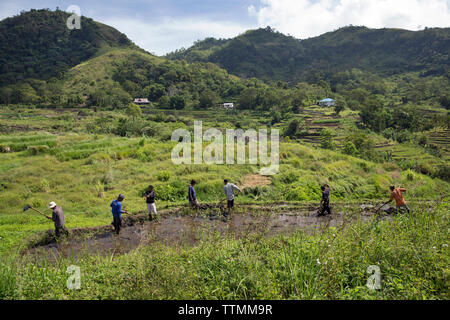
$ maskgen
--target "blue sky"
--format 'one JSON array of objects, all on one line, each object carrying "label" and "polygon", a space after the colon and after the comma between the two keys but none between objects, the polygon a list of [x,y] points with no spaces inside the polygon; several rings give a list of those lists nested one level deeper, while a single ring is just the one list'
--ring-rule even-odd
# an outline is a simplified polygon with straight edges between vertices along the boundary
[{"label": "blue sky", "polygon": [[0,0],[0,19],[17,14],[24,10],[45,8],[66,10],[70,5],[77,5],[81,10],[81,14],[115,27],[125,34],[138,45],[151,52],[161,55],[182,47],[189,47],[195,41],[206,37],[227,38],[233,37],[247,30],[269,25],[282,32],[302,39],[315,36],[350,24],[363,25],[374,28],[391,27],[418,30],[428,27],[450,27],[450,0],[220,0],[133,0],[129,1],[109,0],[74,0],[66,1],[44,0]]}]

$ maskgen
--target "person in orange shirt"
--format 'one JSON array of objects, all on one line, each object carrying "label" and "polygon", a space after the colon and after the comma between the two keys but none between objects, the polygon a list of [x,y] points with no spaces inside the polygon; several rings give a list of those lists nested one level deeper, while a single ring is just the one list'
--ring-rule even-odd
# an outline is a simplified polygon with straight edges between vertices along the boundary
[{"label": "person in orange shirt", "polygon": [[390,188],[391,194],[390,199],[386,204],[390,202],[395,199],[397,211],[397,213],[402,210],[406,209],[409,214],[410,210],[402,194],[402,192],[406,192],[406,189],[402,188],[395,188],[395,186],[390,186]]}]

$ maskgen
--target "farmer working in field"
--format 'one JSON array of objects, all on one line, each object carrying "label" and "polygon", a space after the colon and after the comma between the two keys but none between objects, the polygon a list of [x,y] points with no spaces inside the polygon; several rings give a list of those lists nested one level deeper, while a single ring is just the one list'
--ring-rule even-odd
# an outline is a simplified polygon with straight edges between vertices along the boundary
[{"label": "farmer working in field", "polygon": [[157,214],[155,202],[155,192],[152,185],[149,185],[149,186],[145,194],[146,201],[147,205],[147,208],[149,216],[149,220],[152,221],[153,219],[152,214],[153,212],[155,216],[155,218]]},{"label": "farmer working in field", "polygon": [[121,216],[123,212],[124,213],[128,214],[128,212],[123,210],[122,209],[122,201],[124,200],[124,196],[120,193],[117,199],[112,201],[113,202],[109,205],[112,207],[113,220],[113,224],[116,234],[120,233],[122,218]]},{"label": "farmer working in field", "polygon": [[189,207],[191,208],[195,208],[196,210],[196,214],[198,215],[199,206],[198,201],[196,195],[195,188],[196,182],[195,180],[191,180],[191,184],[189,187],[188,191]]},{"label": "farmer working in field", "polygon": [[224,187],[224,191],[227,199],[227,203],[228,215],[230,214],[234,207],[234,192],[235,190],[239,192],[241,191],[237,186],[231,183],[226,179],[224,181],[225,186]]},{"label": "farmer working in field", "polygon": [[47,217],[54,222],[55,230],[55,234],[56,238],[58,238],[63,234],[67,236],[69,232],[68,231],[65,227],[65,220],[63,211],[61,206],[57,206],[55,202],[50,202],[49,205],[49,209],[53,210],[52,211],[52,217]]},{"label": "farmer working in field", "polygon": [[321,208],[319,214],[319,216],[323,216],[325,215],[325,211],[329,214],[331,214],[331,210],[329,206],[329,200],[330,188],[328,184],[324,184],[326,185],[321,186],[322,194],[321,204]]},{"label": "farmer working in field", "polygon": [[389,201],[384,204],[390,203],[390,202],[395,199],[397,211],[397,213],[406,209],[409,214],[410,210],[402,194],[402,192],[406,192],[407,190],[403,188],[395,188],[395,186],[390,186],[391,195]]}]

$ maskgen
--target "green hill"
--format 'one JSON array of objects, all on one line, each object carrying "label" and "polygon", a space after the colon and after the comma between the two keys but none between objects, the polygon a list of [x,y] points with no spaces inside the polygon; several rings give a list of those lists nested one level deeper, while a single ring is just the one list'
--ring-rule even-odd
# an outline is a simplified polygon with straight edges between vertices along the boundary
[{"label": "green hill", "polygon": [[251,30],[233,39],[223,40],[207,39],[196,43],[193,47],[166,55],[171,59],[184,59],[190,62],[194,61],[213,62],[224,68],[230,73],[243,77],[256,77],[266,80],[282,80],[296,83],[303,78],[314,78],[317,72],[330,74],[355,68],[385,76],[408,72],[420,72],[424,75],[442,75],[449,71],[450,33],[450,28],[441,29],[435,28],[416,32],[398,29],[371,29],[364,27],[347,27],[312,38],[304,40],[299,40],[282,34],[268,27],[264,29]]},{"label": "green hill", "polygon": [[136,97],[147,97],[153,103],[163,107],[183,108],[188,105],[209,107],[229,97],[233,97],[240,93],[245,84],[236,77],[229,75],[226,71],[211,63],[194,63],[190,64],[156,57],[135,46],[126,36],[115,29],[82,16],[81,30],[69,30],[65,24],[70,14],[60,11],[51,11],[43,9],[26,12],[0,22],[0,103],[9,104],[38,104],[50,106],[68,106],[124,107]]},{"label": "green hill", "polygon": [[43,9],[41,10],[32,10],[10,18],[5,19],[0,22],[0,85],[15,83],[27,78],[42,79],[49,79],[53,77],[60,77],[70,68],[110,48],[135,47],[131,41],[123,34],[113,28],[94,21],[89,18],[82,17],[80,29],[69,30],[65,24],[70,14],[62,11],[51,11]]}]

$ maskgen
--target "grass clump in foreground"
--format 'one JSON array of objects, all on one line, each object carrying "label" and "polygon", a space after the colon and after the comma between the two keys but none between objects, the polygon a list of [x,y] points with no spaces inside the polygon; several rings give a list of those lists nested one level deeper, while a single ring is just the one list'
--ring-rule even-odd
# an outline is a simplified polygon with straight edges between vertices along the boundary
[{"label": "grass clump in foreground", "polygon": [[[27,262],[14,256],[0,262],[0,299],[7,299],[449,299],[448,284],[449,270],[448,231],[449,225],[448,202],[434,204],[432,210],[417,209],[413,213],[395,216],[392,220],[378,220],[374,217],[369,223],[346,224],[342,227],[331,227],[312,233],[300,232],[289,236],[266,237],[262,234],[252,234],[240,239],[217,237],[205,239],[193,247],[169,247],[157,243],[139,248],[126,255],[114,257],[89,256],[75,262],[65,258],[56,264]],[[66,283],[69,276],[66,271],[70,264],[77,264],[81,269],[81,290],[67,290]],[[381,271],[381,290],[369,290],[366,285],[368,277],[367,268],[372,265],[378,266]]]}]

